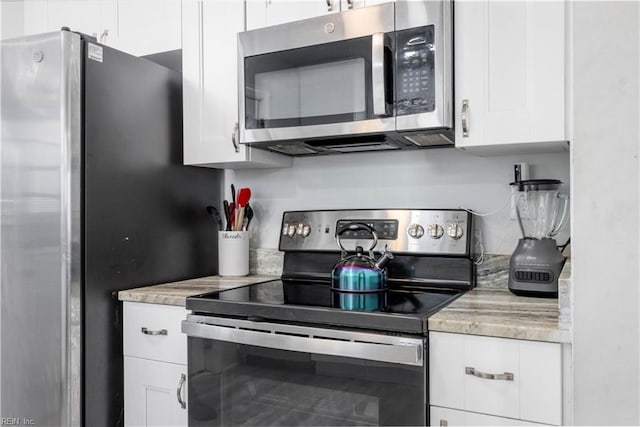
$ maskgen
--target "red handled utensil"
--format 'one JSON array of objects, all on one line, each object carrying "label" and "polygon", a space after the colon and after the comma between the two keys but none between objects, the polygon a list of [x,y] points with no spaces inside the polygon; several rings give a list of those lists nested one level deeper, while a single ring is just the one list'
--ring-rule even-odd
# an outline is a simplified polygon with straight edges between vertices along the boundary
[{"label": "red handled utensil", "polygon": [[251,190],[245,187],[239,189],[237,196],[237,211],[235,221],[235,226],[234,230],[241,231],[243,227],[244,217],[244,213],[246,205],[248,204],[251,197]]}]

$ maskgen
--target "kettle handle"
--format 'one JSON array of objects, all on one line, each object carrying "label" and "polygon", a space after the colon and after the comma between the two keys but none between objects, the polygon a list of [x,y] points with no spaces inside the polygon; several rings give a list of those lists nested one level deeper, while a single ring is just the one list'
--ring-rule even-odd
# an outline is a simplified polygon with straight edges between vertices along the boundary
[{"label": "kettle handle", "polygon": [[366,224],[358,222],[351,222],[342,227],[336,234],[336,240],[338,245],[342,251],[346,252],[348,250],[342,245],[341,238],[342,234],[347,231],[351,231],[362,230],[367,231],[371,234],[373,238],[373,242],[371,246],[368,250],[369,252],[373,250],[377,244],[378,240],[377,232],[373,228]]}]

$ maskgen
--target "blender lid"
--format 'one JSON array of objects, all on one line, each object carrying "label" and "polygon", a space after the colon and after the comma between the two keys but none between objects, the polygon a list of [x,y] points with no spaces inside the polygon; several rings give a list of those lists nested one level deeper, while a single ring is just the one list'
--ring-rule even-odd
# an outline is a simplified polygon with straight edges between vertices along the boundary
[{"label": "blender lid", "polygon": [[525,191],[548,190],[557,190],[562,181],[555,179],[532,179],[530,180],[524,180],[510,183],[509,185],[514,186],[518,186],[518,191]]}]

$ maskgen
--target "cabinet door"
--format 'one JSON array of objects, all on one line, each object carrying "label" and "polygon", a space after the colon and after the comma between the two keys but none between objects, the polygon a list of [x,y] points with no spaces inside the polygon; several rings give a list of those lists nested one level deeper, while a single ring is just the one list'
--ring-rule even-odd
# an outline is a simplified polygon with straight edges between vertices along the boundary
[{"label": "cabinet door", "polygon": [[31,0],[24,3],[24,35],[27,35],[60,30],[64,25],[72,30],[96,37],[101,42],[107,44],[116,36],[116,0]]},{"label": "cabinet door", "polygon": [[430,406],[430,426],[438,427],[441,426],[529,426],[544,425],[541,424],[508,418],[498,417],[464,411],[456,410],[434,406]]},{"label": "cabinet door", "polygon": [[469,148],[478,146],[565,141],[565,3],[559,0],[541,2],[532,0],[501,2],[483,0],[458,2],[455,11],[455,63],[456,147]]},{"label": "cabinet door", "polygon": [[124,356],[124,382],[125,426],[187,426],[188,418],[186,406],[182,408],[182,402],[186,402],[187,385],[186,383],[187,369],[186,365],[182,365]]},{"label": "cabinet door", "polygon": [[247,30],[248,30],[310,18],[340,11],[340,0],[247,0]]},{"label": "cabinet door", "polygon": [[80,32],[97,37],[101,36],[101,15],[100,0],[50,0],[47,4],[47,23],[48,31],[53,31],[58,30],[64,26],[71,28],[71,30]]},{"label": "cabinet door", "polygon": [[183,73],[184,164],[223,168],[244,167],[282,167],[291,165],[291,159],[284,156],[251,148],[238,143],[237,134],[238,113],[237,48],[237,33],[244,30],[244,3],[236,0],[205,1],[186,0],[182,2]]},{"label": "cabinet door", "polygon": [[341,0],[341,11],[346,11],[352,9],[370,6],[376,5],[384,3],[394,2],[397,0]]},{"label": "cabinet door", "polygon": [[118,41],[116,47],[126,52],[139,56],[179,49],[181,48],[181,7],[180,0],[117,0],[118,16]]},{"label": "cabinet door", "polygon": [[435,406],[451,408],[515,419],[528,420],[547,424],[558,425],[562,422],[562,391],[561,344],[450,333],[429,332],[429,370],[430,403]]}]

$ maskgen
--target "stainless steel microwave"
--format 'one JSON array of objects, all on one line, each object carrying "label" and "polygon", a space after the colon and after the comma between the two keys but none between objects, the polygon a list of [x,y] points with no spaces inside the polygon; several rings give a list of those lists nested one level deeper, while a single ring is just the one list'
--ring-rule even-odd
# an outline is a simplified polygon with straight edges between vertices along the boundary
[{"label": "stainless steel microwave", "polygon": [[238,37],[239,104],[239,134],[241,143],[293,156],[426,147],[448,145],[453,143],[452,21],[451,0],[417,1],[397,1],[240,33]]}]

